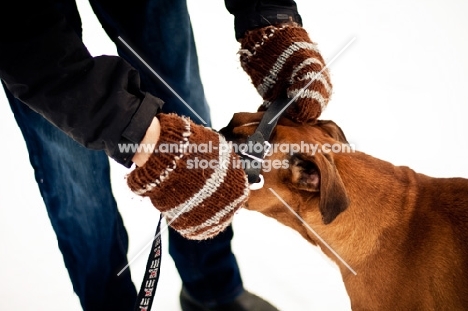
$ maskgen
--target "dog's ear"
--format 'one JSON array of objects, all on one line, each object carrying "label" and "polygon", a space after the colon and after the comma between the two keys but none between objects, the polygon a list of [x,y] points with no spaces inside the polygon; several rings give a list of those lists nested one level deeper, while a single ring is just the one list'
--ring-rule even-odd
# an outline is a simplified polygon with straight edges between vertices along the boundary
[{"label": "dog's ear", "polygon": [[297,189],[312,192],[318,192],[320,197],[319,204],[319,209],[324,223],[329,224],[342,212],[349,206],[349,199],[344,185],[331,157],[327,154],[319,154],[315,155],[297,154],[291,157],[289,169],[290,169],[292,186]]},{"label": "dog's ear", "polygon": [[342,129],[334,122],[330,120],[317,120],[316,126],[318,126],[328,134],[333,139],[342,143],[349,144]]}]

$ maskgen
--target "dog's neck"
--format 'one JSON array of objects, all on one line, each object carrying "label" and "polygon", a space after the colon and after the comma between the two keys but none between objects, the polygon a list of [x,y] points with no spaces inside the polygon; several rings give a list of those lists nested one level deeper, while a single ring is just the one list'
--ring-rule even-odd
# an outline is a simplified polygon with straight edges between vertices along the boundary
[{"label": "dog's neck", "polygon": [[[324,224],[317,209],[310,210],[306,206],[312,202],[301,202],[299,210],[300,216],[307,221],[320,236],[339,254],[350,254],[349,258],[344,258],[352,265],[357,266],[368,261],[369,257],[374,255],[380,245],[387,229],[401,225],[405,218],[402,214],[411,213],[415,207],[417,199],[416,172],[406,167],[397,167],[389,163],[360,152],[349,154],[334,155],[334,161],[342,179],[350,199],[350,206],[331,223],[327,225]],[[307,239],[316,245],[317,238],[296,221],[294,229],[307,233]],[[332,253],[322,246],[322,250],[333,260],[337,259]],[[348,269],[341,265],[340,267],[343,273],[349,273]],[[366,230],[354,230],[353,228],[358,226]],[[395,236],[395,241],[400,237]],[[398,231],[392,234],[398,235]]]}]

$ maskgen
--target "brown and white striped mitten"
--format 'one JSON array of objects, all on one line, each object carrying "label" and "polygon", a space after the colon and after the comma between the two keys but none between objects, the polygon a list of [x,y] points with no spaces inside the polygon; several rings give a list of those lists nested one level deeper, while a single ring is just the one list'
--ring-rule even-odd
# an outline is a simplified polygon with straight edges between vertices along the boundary
[{"label": "brown and white striped mitten", "polygon": [[286,111],[287,115],[292,119],[300,123],[315,121],[329,102],[332,91],[332,86],[328,70],[316,44],[311,41],[306,30],[299,26],[288,24],[277,26],[270,26],[249,31],[241,40],[240,59],[242,67],[250,77],[259,94],[263,97],[264,101],[259,110],[265,110],[271,102],[286,92],[288,97],[292,99],[299,93],[295,105],[291,105]]},{"label": "brown and white striped mitten", "polygon": [[187,118],[183,118],[173,114],[158,114],[161,127],[161,134],[154,153],[143,166],[135,168],[128,176],[127,183],[131,190],[140,196],[149,197],[153,205],[162,212],[168,224],[187,239],[202,240],[213,237],[225,229],[231,222],[234,214],[247,200],[249,193],[247,178],[241,166],[235,164],[239,159],[232,149],[231,145],[227,144],[223,136],[208,128],[195,124]]}]

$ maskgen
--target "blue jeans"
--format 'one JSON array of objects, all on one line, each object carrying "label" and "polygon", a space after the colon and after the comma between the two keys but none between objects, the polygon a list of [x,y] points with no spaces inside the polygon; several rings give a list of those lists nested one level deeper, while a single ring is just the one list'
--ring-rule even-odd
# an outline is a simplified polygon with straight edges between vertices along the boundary
[{"label": "blue jeans", "polygon": [[[75,291],[79,298],[84,310],[131,310],[137,294],[128,269],[118,277],[117,273],[127,264],[128,237],[111,190],[108,158],[103,152],[88,150],[78,144],[14,97],[5,89],[12,110],[25,139],[37,182]],[[117,43],[116,36],[124,38],[151,66],[199,115],[209,126],[210,116],[199,74],[197,56],[185,0],[154,0],[132,1],[128,8],[128,2],[101,0],[90,0],[93,9],[111,38]],[[242,282],[236,260],[231,250],[232,228],[208,241],[198,242],[184,239],[175,231],[169,229],[169,251],[175,263],[184,285],[193,297],[203,302],[214,305],[232,300],[243,290]],[[202,121],[159,81],[130,53],[119,46],[118,53],[140,71],[143,90],[150,92],[165,101],[164,110],[190,116],[196,123]],[[81,36],[81,22],[74,0],[57,0],[57,6],[65,15],[77,33]]]}]

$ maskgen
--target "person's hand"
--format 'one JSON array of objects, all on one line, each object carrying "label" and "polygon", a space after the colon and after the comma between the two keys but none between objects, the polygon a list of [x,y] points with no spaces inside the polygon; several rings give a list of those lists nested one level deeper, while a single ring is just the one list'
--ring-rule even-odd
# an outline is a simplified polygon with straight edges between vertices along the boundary
[{"label": "person's hand", "polygon": [[[158,138],[154,149],[142,166],[138,166],[128,175],[127,182],[131,190],[140,196],[149,197],[153,205],[162,212],[169,225],[185,237],[189,239],[201,240],[211,238],[225,229],[230,223],[234,214],[247,200],[249,193],[247,177],[242,167],[239,163],[240,159],[233,151],[231,145],[226,142],[223,136],[208,128],[195,124],[187,118],[183,118],[173,114],[161,114],[157,115],[160,132],[155,134]],[[147,133],[146,138],[153,135]],[[150,143],[155,140],[147,139]]]},{"label": "person's hand", "polygon": [[[150,147],[155,146],[159,139],[160,135],[160,124],[158,118],[154,117],[152,122],[147,130],[145,135],[139,145],[144,145]],[[141,148],[137,151],[131,161],[138,166],[143,166],[147,161],[153,153],[154,148]]]},{"label": "person's hand", "polygon": [[328,103],[332,92],[332,86],[329,74],[324,61],[315,43],[311,41],[305,29],[299,26],[290,24],[275,26],[270,26],[249,31],[240,41],[241,47],[239,52],[241,64],[243,68],[251,78],[252,82],[265,101],[258,111],[265,110],[271,102],[284,93],[291,99],[300,93],[295,103],[291,104],[286,111],[287,116],[299,123],[311,122],[316,120]]}]

